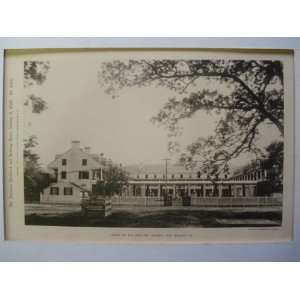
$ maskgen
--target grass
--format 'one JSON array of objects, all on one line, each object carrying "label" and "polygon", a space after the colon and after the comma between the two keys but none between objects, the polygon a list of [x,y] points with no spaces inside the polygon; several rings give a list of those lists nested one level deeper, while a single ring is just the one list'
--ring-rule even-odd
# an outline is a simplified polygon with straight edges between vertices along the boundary
[{"label": "grass", "polygon": [[121,227],[146,228],[191,227],[253,227],[280,226],[282,215],[280,211],[267,211],[262,212],[256,211],[245,211],[241,212],[226,210],[213,211],[209,210],[204,210],[186,211],[178,209],[169,211],[153,211],[149,210],[139,211],[114,211],[112,215],[105,218],[98,214],[90,215],[87,217],[82,216],[80,212],[65,213],[56,215],[50,214],[31,214],[25,216],[25,224],[28,225],[67,226],[98,227]]}]

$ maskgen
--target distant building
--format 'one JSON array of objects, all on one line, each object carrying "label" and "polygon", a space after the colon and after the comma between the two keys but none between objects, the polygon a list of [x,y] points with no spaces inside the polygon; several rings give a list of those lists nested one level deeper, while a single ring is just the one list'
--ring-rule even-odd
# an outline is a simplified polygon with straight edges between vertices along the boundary
[{"label": "distant building", "polygon": [[40,198],[40,202],[45,203],[58,202],[67,203],[80,203],[81,199],[87,196],[94,188],[97,181],[103,179],[103,170],[110,161],[104,158],[102,154],[96,154],[90,153],[90,147],[80,148],[80,141],[72,141],[71,148],[62,154],[56,155],[54,160],[47,165],[48,169],[55,174],[56,182],[52,184],[43,191]]},{"label": "distant building", "polygon": [[218,176],[211,176],[198,170],[189,170],[181,165],[168,165],[167,173],[164,165],[134,165],[125,167],[130,176],[129,184],[126,190],[125,194],[129,196],[151,197],[160,197],[166,194],[173,197],[186,195],[194,197],[237,197],[262,196],[271,194],[258,187],[266,184],[267,175],[267,171],[260,168],[260,166],[256,166],[255,169],[244,172],[240,170],[232,175],[226,174],[222,174]]},{"label": "distant building", "polygon": [[261,160],[253,160],[252,162],[242,167],[237,169],[233,174],[231,178],[236,184],[236,193],[240,195],[243,193],[242,187],[237,183],[244,182],[254,182],[257,184],[253,187],[245,187],[246,189],[252,188],[255,195],[262,196],[269,196],[274,193],[271,183],[272,178],[271,177],[272,170],[265,168]]}]

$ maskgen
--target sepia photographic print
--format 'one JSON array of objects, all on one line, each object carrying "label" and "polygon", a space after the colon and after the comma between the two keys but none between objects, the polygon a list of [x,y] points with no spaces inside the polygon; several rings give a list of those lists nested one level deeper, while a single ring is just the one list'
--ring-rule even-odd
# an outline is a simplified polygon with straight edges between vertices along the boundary
[{"label": "sepia photographic print", "polygon": [[47,239],[141,242],[233,242],[280,241],[292,239],[294,183],[294,127],[293,53],[289,51],[262,50],[140,49],[30,49],[26,50],[6,50],[5,57],[5,213],[7,239]]}]

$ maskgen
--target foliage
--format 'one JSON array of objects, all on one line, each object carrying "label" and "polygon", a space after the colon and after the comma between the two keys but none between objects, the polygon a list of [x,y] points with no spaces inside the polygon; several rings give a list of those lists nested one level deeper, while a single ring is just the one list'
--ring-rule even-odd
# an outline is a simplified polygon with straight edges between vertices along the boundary
[{"label": "foliage", "polygon": [[262,166],[263,168],[268,170],[269,172],[269,179],[271,183],[272,187],[275,192],[282,192],[283,184],[283,173],[284,151],[284,146],[283,142],[280,142],[276,141],[272,143],[266,148],[267,152],[265,159],[262,162]]},{"label": "foliage", "polygon": [[98,181],[95,188],[94,193],[98,195],[106,195],[111,196],[115,194],[121,194],[122,190],[122,189],[128,182],[128,174],[121,167],[114,165],[109,165],[104,171],[103,175],[104,179],[103,181]]},{"label": "foliage", "polygon": [[36,136],[31,136],[24,141],[24,190],[25,202],[39,202],[40,191],[41,193],[45,187],[49,186],[50,183],[54,181],[49,174],[42,172],[41,168],[39,164],[39,156],[33,152],[33,148],[37,145]]},{"label": "foliage", "polygon": [[32,108],[32,113],[39,113],[43,111],[47,108],[47,105],[45,101],[40,97],[35,96],[34,94],[30,94],[26,99],[24,105],[26,106],[31,104]]},{"label": "foliage", "polygon": [[[54,181],[49,174],[42,172],[39,162],[39,156],[34,151],[34,149],[37,145],[37,137],[33,135],[24,140],[24,193],[26,202],[34,202],[39,201],[40,192],[52,182]],[[42,85],[45,81],[47,77],[47,74],[50,68],[49,62],[35,61],[24,61],[24,87],[27,88],[34,85]],[[24,103],[25,106],[31,106],[32,113],[40,113],[47,108],[47,104],[42,98],[31,93],[26,96]]]},{"label": "foliage", "polygon": [[50,67],[50,63],[46,61],[24,61],[24,85],[25,87],[30,86],[35,84],[40,85],[46,80],[48,71],[49,71]]},{"label": "foliage", "polygon": [[[219,120],[215,128],[214,134],[206,138],[200,137],[193,143],[187,147],[186,152],[181,154],[181,161],[189,165],[193,165],[196,159],[201,159],[203,169],[212,173],[216,174],[228,167],[228,162],[244,153],[252,152],[260,156],[261,150],[257,145],[260,126],[265,123],[270,123],[278,129],[280,136],[284,135],[283,114],[284,103],[283,98],[283,64],[279,61],[264,60],[258,61],[252,60],[137,60],[117,61],[102,63],[102,83],[106,88],[106,92],[116,97],[119,90],[128,87],[143,87],[147,86],[164,87],[176,92],[179,96],[169,99],[157,115],[153,117],[152,121],[167,128],[169,132],[169,136],[175,138],[183,132],[179,121],[196,116],[197,111],[205,111],[219,116]],[[195,91],[197,87],[197,81],[201,78],[214,83],[214,89],[205,88]],[[177,144],[172,142],[169,145],[169,150],[176,149]]]},{"label": "foliage", "polygon": [[[24,61],[24,87],[26,88],[30,86],[37,85],[42,85],[45,81],[47,77],[47,74],[50,68],[50,63],[46,61]],[[26,106],[31,105],[32,109],[32,113],[39,113],[46,109],[47,107],[46,102],[39,96],[37,96],[31,93],[32,94],[27,95],[25,99],[24,104]]]}]

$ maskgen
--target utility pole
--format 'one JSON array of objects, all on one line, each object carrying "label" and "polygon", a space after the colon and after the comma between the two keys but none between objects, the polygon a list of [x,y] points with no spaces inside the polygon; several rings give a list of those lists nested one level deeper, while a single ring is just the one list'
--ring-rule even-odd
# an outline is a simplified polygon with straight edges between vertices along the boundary
[{"label": "utility pole", "polygon": [[166,191],[165,190],[166,194],[166,197],[168,197],[168,161],[170,161],[170,159],[168,158],[166,158],[162,160],[166,161],[165,162],[165,183],[166,181],[165,185]]}]

